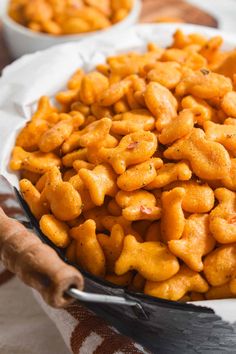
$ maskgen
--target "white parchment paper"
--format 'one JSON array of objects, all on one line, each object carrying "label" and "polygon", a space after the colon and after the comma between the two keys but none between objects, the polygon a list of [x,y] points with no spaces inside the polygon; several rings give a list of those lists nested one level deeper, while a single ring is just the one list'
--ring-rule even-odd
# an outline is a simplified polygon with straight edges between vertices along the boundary
[{"label": "white parchment paper", "polygon": [[[70,43],[50,48],[48,50],[23,57],[6,68],[0,80],[0,171],[13,185],[18,186],[18,180],[17,175],[11,172],[8,168],[9,159],[16,135],[20,128],[24,126],[27,120],[29,120],[35,107],[36,101],[43,95],[53,96],[56,92],[64,88],[67,81],[74,71],[80,67],[87,71],[93,69],[97,64],[105,62],[106,57],[113,54],[135,50],[141,51],[145,50],[147,42],[154,41],[159,45],[164,47],[170,45],[172,35],[177,28],[181,27],[185,33],[199,32],[210,37],[219,34],[223,36],[225,43],[225,49],[231,49],[236,46],[236,38],[232,35],[223,33],[206,27],[191,25],[174,25],[161,24],[157,25],[139,25],[116,35],[106,36],[102,39],[94,40],[87,40],[77,43]],[[199,306],[204,306],[212,308],[215,312],[225,320],[231,323],[236,322],[236,299],[230,299],[228,300],[202,301],[194,303]]]}]

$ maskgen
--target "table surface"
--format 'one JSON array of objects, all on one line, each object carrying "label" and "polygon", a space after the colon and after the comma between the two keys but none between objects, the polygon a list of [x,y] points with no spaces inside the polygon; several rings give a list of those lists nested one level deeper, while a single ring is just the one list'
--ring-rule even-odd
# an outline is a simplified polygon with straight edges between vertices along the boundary
[{"label": "table surface", "polygon": [[[143,0],[143,8],[141,16],[141,22],[155,22],[159,19],[166,17],[179,18],[183,21],[186,22],[211,26],[216,27],[218,22],[210,15],[194,6],[187,3],[181,0]],[[8,64],[11,62],[10,55],[4,42],[0,23],[0,71]]]}]

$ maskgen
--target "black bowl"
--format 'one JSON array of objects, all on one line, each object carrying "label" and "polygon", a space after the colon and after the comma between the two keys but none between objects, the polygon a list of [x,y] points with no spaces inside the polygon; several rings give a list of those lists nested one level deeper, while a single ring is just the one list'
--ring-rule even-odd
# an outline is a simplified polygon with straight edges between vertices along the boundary
[{"label": "black bowl", "polygon": [[86,303],[86,306],[104,319],[111,325],[115,327],[123,334],[132,338],[153,353],[167,354],[171,353],[178,354],[206,353],[211,354],[236,353],[236,323],[232,325],[224,321],[209,308],[155,298],[144,294],[132,292],[103,280],[88,273],[76,265],[69,262],[63,250],[55,246],[40,230],[38,223],[17,190],[15,190],[21,204],[26,213],[29,217],[32,225],[39,238],[45,243],[52,247],[65,262],[74,266],[83,274],[85,281],[85,291],[93,293],[120,296],[139,302],[142,307],[142,311],[139,308],[117,305]]}]

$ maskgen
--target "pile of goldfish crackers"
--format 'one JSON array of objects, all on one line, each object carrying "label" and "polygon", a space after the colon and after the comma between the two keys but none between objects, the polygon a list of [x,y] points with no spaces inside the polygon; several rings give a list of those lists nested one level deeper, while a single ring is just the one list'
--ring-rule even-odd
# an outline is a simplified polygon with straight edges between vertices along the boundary
[{"label": "pile of goldfish crackers", "polygon": [[224,52],[220,50],[223,39],[219,36],[208,39],[199,34],[186,35],[179,30],[174,35],[172,45],[165,50],[150,42],[145,53],[132,52],[107,58],[106,63],[97,66],[96,70],[86,73],[79,69],[69,81],[67,90],[56,95],[57,106],[53,106],[46,96],[39,100],[37,111],[18,135],[10,163],[11,169],[21,173],[20,190],[25,200],[39,222],[42,232],[57,246],[64,248],[68,259],[94,275],[121,286],[156,297],[177,301],[229,298],[236,296],[236,97],[235,85],[236,51]]},{"label": "pile of goldfish crackers", "polygon": [[10,0],[8,12],[9,15],[13,20],[35,32],[41,32],[53,35],[66,35],[83,33],[105,29],[126,18],[132,9],[133,5],[133,0]]}]

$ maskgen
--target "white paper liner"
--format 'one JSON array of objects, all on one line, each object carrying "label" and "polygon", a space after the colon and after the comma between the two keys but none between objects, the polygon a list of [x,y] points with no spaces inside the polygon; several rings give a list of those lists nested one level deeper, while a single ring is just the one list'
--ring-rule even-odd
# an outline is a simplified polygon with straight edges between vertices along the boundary
[{"label": "white paper liner", "polygon": [[[199,32],[207,36],[221,35],[224,39],[224,49],[233,49],[236,45],[236,39],[233,35],[224,33],[207,27],[192,25],[161,24],[157,25],[138,25],[130,29],[116,35],[108,36],[102,39],[96,40],[88,40],[78,43],[69,43],[50,48],[50,49],[23,57],[6,68],[0,81],[0,173],[6,176],[13,185],[18,186],[18,179],[17,174],[13,173],[8,169],[8,165],[11,152],[17,133],[25,124],[30,118],[36,103],[41,95],[47,95],[52,97],[55,93],[64,88],[66,83],[73,72],[78,68],[82,68],[86,71],[93,69],[97,64],[105,62],[107,56],[123,52],[135,50],[141,51],[145,50],[147,42],[152,41],[163,47],[167,46],[171,43],[172,35],[177,28],[182,28],[185,33]],[[203,301],[195,302],[194,304],[211,308],[224,320],[232,323],[236,322],[236,299],[228,299],[226,300]]]}]

